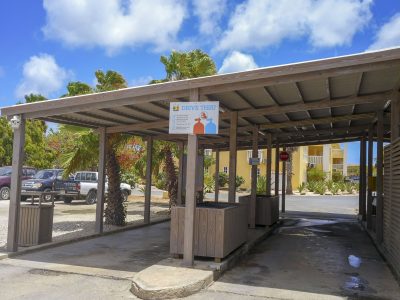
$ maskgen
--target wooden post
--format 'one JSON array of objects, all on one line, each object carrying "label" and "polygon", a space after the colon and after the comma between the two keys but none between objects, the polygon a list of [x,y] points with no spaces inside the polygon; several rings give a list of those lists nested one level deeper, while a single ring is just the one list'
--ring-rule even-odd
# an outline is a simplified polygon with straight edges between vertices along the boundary
[{"label": "wooden post", "polygon": [[[251,169],[251,196],[249,208],[250,210],[250,228],[255,228],[256,209],[257,187],[257,171],[258,165],[252,164]],[[257,126],[256,125],[253,129],[252,151],[252,157],[257,159],[258,155],[258,130],[259,130]]]},{"label": "wooden post", "polygon": [[107,139],[106,128],[103,127],[98,129],[99,135],[99,158],[98,173],[97,194],[96,213],[95,232],[99,234],[103,232],[104,202],[105,204],[105,189],[106,167],[106,147]]},{"label": "wooden post", "polygon": [[219,198],[219,169],[220,153],[219,149],[216,149],[216,153],[215,170],[215,202],[218,202]]},{"label": "wooden post", "polygon": [[400,92],[399,94],[398,92],[393,94],[393,97],[391,103],[391,142],[393,142],[400,137]]},{"label": "wooden post", "polygon": [[237,128],[238,116],[238,112],[231,112],[230,126],[230,130],[229,159],[229,187],[228,202],[232,203],[236,202],[236,177],[237,155]]},{"label": "wooden post", "polygon": [[21,121],[20,125],[18,129],[14,129],[13,146],[12,168],[10,197],[8,226],[7,247],[7,252],[14,252],[18,251],[19,229],[20,203],[21,197],[21,193],[22,169],[24,158],[25,130],[25,120],[23,116],[21,116]]},{"label": "wooden post", "polygon": [[[286,161],[283,161],[282,166],[282,197],[281,195],[282,201],[282,213],[285,213],[286,205],[285,201],[286,191]],[[286,146],[283,146],[283,151],[286,151]]]},{"label": "wooden post", "polygon": [[360,167],[359,188],[359,215],[361,216],[361,220],[364,221],[366,220],[366,138],[362,137],[360,141]]},{"label": "wooden post", "polygon": [[384,116],[382,110],[377,113],[378,118],[377,127],[377,177],[376,181],[377,187],[376,223],[376,235],[377,243],[383,243],[383,149],[384,127]]},{"label": "wooden post", "polygon": [[267,183],[266,190],[266,194],[267,196],[271,196],[271,186],[272,166],[272,136],[273,135],[269,134],[267,136],[267,150],[266,169],[266,185]]},{"label": "wooden post", "polygon": [[178,182],[177,202],[178,205],[182,205],[183,201],[182,202],[183,190],[183,186],[184,166],[183,164],[184,160],[184,142],[182,142],[178,144],[179,150],[179,163]]},{"label": "wooden post", "polygon": [[[184,236],[184,240],[183,263],[186,266],[193,266],[194,260],[194,241],[195,221],[196,199],[196,177],[198,165],[198,139],[196,135],[188,135],[187,156],[186,188],[185,209]],[[190,89],[190,101],[195,102],[199,101],[199,89]]]},{"label": "wooden post", "polygon": [[368,131],[368,174],[367,195],[367,227],[368,229],[372,229],[372,193],[371,186],[370,182],[372,181],[373,171],[373,136],[374,126],[371,124]]},{"label": "wooden post", "polygon": [[276,144],[275,153],[275,196],[276,194],[279,198],[279,165],[280,161],[279,152],[279,144]]},{"label": "wooden post", "polygon": [[153,143],[153,139],[150,135],[147,139],[146,149],[147,153],[146,172],[146,182],[145,193],[144,214],[144,221],[145,225],[150,223],[150,219],[151,197],[152,175],[152,161]]}]

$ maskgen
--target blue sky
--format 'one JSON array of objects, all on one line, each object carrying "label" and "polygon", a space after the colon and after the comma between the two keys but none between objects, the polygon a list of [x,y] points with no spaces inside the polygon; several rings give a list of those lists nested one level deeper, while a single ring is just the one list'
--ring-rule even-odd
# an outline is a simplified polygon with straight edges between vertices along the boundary
[{"label": "blue sky", "polygon": [[[0,34],[2,38],[0,49],[0,107],[14,104],[22,99],[25,93],[41,93],[50,98],[56,98],[65,92],[67,81],[80,80],[94,85],[94,71],[98,69],[118,71],[124,75],[130,86],[146,84],[150,80],[164,77],[164,69],[159,60],[160,55],[167,54],[173,49],[186,50],[201,48],[212,55],[221,73],[361,52],[400,45],[400,0],[373,0],[255,0],[239,1],[217,0],[38,0],[14,0],[0,2]],[[349,162],[358,162],[358,143],[349,145]]]}]

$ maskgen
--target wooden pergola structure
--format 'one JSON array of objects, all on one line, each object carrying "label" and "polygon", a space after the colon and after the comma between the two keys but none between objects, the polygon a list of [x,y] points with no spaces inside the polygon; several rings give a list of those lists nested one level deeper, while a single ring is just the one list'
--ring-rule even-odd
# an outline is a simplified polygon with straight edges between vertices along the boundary
[{"label": "wooden pergola structure", "polygon": [[[280,148],[305,145],[361,141],[360,216],[370,224],[372,199],[371,191],[367,187],[367,178],[372,176],[372,150],[374,140],[378,144],[377,177],[377,209],[376,232],[378,241],[382,241],[383,203],[383,143],[399,137],[400,95],[400,48],[258,69],[250,71],[191,79],[46,101],[1,108],[1,114],[10,118],[20,116],[21,125],[14,130],[13,166],[7,247],[9,251],[17,251],[21,173],[26,119],[37,119],[56,123],[76,125],[96,129],[100,137],[98,199],[96,213],[96,231],[102,233],[103,227],[105,165],[105,144],[108,134],[124,133],[146,137],[148,145],[147,180],[145,199],[145,223],[150,221],[151,176],[150,171],[153,139],[167,140],[178,143],[182,147],[187,144],[187,171],[183,172],[182,156],[180,160],[179,199],[182,195],[182,174],[186,173],[186,202],[184,248],[184,262],[190,266],[193,262],[194,215],[196,204],[195,191],[198,148],[217,150],[217,165],[220,151],[229,151],[229,201],[235,202],[236,155],[238,149],[253,149],[253,157],[257,157],[257,150],[261,147],[267,147],[267,181],[271,179],[272,147]],[[220,101],[219,134],[205,136],[168,134],[169,105],[170,101]],[[255,209],[257,166],[252,166],[252,209]],[[279,163],[278,155],[273,159]],[[270,185],[266,193],[271,194]]]}]

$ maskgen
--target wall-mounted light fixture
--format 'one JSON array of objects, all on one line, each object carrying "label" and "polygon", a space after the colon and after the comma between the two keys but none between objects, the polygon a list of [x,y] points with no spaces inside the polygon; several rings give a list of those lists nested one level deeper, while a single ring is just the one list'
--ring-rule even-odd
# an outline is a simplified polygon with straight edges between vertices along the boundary
[{"label": "wall-mounted light fixture", "polygon": [[19,129],[19,128],[21,124],[21,117],[16,115],[15,116],[14,115],[10,121],[10,124],[13,130],[15,130]]}]

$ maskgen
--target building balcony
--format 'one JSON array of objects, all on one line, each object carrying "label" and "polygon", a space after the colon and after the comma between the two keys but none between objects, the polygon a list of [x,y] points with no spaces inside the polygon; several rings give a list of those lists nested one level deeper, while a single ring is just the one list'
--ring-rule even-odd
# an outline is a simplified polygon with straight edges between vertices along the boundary
[{"label": "building balcony", "polygon": [[323,163],[323,156],[310,156],[309,154],[308,158],[308,162],[309,164],[318,165],[322,165]]}]

